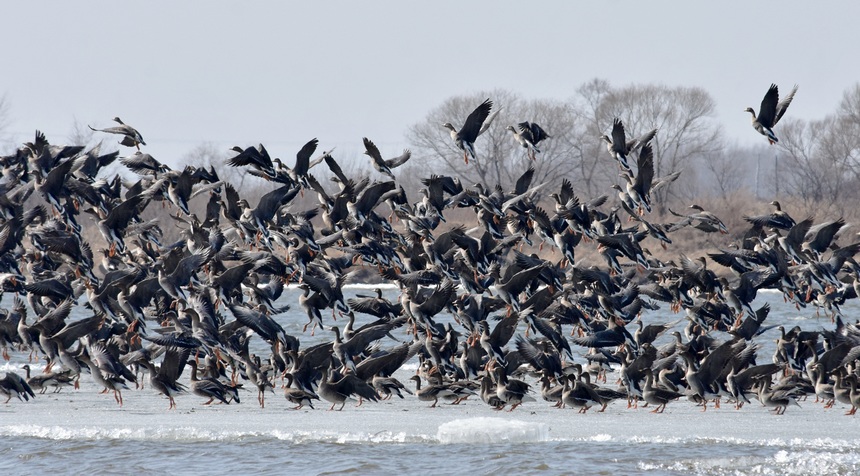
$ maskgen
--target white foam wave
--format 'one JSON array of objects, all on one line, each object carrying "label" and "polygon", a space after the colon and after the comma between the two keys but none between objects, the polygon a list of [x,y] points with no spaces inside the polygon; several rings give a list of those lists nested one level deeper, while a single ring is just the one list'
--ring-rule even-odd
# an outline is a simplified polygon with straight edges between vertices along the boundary
[{"label": "white foam wave", "polygon": [[626,442],[636,444],[681,444],[697,440],[698,439],[687,439],[679,437],[640,436],[627,437]]},{"label": "white foam wave", "polygon": [[806,475],[855,474],[860,462],[860,454],[847,449],[843,452],[779,450],[771,457],[756,456],[726,457],[687,459],[665,463],[652,463],[640,462],[637,466],[642,471],[687,473],[709,475],[735,474],[740,475],[752,474],[759,475]]},{"label": "white foam wave", "polygon": [[860,439],[854,440],[827,438],[793,438],[789,439],[777,438],[748,439],[733,437],[686,437],[664,436],[637,436],[619,437],[606,434],[597,434],[590,436],[569,438],[561,437],[553,438],[553,441],[598,442],[617,441],[629,444],[674,445],[721,445],[751,447],[791,448],[795,450],[840,451],[850,451],[860,446]]},{"label": "white foam wave", "polygon": [[484,417],[479,418],[457,419],[440,425],[437,432],[437,438],[442,444],[463,443],[509,443],[542,442],[548,440],[548,429],[543,423],[532,423],[518,420]]},{"label": "white foam wave", "polygon": [[829,322],[829,318],[824,315],[825,314],[817,315],[814,314],[809,316],[799,315],[792,316],[785,318],[788,321],[812,321],[819,320],[823,322]]},{"label": "white foam wave", "polygon": [[26,363],[13,362],[5,362],[0,365],[0,372],[11,372],[22,373],[26,371],[22,367]]},{"label": "white foam wave", "polygon": [[407,362],[401,366],[401,369],[410,373],[414,373],[419,367],[419,364],[416,362]]},{"label": "white foam wave", "polygon": [[76,427],[21,425],[0,426],[0,437],[27,437],[54,440],[113,440],[198,441],[235,441],[243,439],[275,439],[295,444],[324,442],[341,444],[394,443],[424,442],[433,440],[425,436],[408,434],[404,432],[394,432],[384,431],[376,433],[324,431],[284,431],[280,430],[248,431],[213,430],[195,427],[121,428],[97,427]]},{"label": "white foam wave", "polygon": [[277,430],[272,432],[272,436],[280,440],[286,441],[297,444],[321,442],[343,444],[386,443],[399,443],[422,442],[433,441],[427,437],[422,435],[408,434],[404,432],[381,431],[376,433],[356,432],[316,431],[305,431],[283,432]]},{"label": "white foam wave", "polygon": [[657,438],[652,442],[661,443],[674,443],[725,444],[743,446],[777,447],[782,448],[805,449],[835,451],[850,450],[856,448],[860,445],[860,440],[849,440],[829,438],[812,438],[808,439],[798,438],[785,439],[779,438],[749,439],[732,437],[718,438],[698,437],[693,439],[669,438]]}]

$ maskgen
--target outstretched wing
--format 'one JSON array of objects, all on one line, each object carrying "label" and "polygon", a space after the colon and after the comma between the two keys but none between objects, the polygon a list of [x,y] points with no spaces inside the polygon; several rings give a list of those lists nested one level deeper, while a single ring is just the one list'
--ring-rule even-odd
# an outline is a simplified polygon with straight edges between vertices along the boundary
[{"label": "outstretched wing", "polygon": [[492,101],[488,98],[471,113],[467,118],[463,126],[459,132],[460,138],[464,141],[471,143],[476,140],[480,132],[482,125],[492,109]]}]

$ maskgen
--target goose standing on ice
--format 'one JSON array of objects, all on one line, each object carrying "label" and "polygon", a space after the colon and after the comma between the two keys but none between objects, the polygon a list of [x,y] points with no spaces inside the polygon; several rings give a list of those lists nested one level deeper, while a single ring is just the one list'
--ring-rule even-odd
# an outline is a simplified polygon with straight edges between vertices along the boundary
[{"label": "goose standing on ice", "polygon": [[451,398],[456,396],[456,393],[448,386],[429,383],[426,386],[422,387],[421,382],[421,378],[419,375],[415,375],[410,378],[416,382],[416,391],[415,393],[420,401],[432,401],[433,403],[429,408],[435,408],[439,398]]}]

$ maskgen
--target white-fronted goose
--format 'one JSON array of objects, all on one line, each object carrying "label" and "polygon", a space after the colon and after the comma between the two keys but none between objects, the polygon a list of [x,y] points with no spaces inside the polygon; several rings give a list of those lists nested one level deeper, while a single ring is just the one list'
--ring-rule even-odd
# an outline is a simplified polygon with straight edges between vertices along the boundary
[{"label": "white-fronted goose", "polygon": [[[758,384],[758,394],[760,402],[765,406],[771,409],[776,415],[783,415],[789,405],[794,405],[800,408],[800,406],[797,402],[797,396],[793,391],[771,389],[772,383],[770,379],[766,378],[760,380]],[[854,386],[857,387],[855,382]]]},{"label": "white-fronted goose", "polygon": [[449,129],[451,137],[455,144],[464,154],[464,160],[468,165],[468,159],[470,155],[473,159],[477,159],[474,147],[474,143],[482,131],[482,126],[490,114],[493,103],[487,98],[483,103],[476,108],[467,118],[459,132],[450,122],[443,123],[442,126]]},{"label": "white-fronted goose", "polygon": [[503,405],[498,409],[500,410],[506,405],[511,405],[508,412],[512,411],[523,403],[536,401],[529,393],[530,385],[521,380],[515,379],[510,379],[507,374],[505,367],[497,366],[493,365],[491,370],[496,380],[496,395]]},{"label": "white-fronted goose", "polygon": [[306,405],[313,409],[312,400],[320,400],[319,396],[299,388],[293,387],[294,378],[293,374],[288,372],[283,375],[287,379],[285,386],[285,398],[297,406],[292,409],[297,410],[302,408]]},{"label": "white-fronted goose", "polygon": [[34,399],[35,395],[29,384],[21,377],[13,372],[7,372],[4,378],[0,380],[0,395],[4,395],[8,398],[2,403],[8,403],[13,396],[23,401],[27,401],[32,397]]},{"label": "white-fronted goose", "polygon": [[658,386],[654,381],[653,371],[649,368],[646,372],[646,382],[643,391],[643,399],[649,404],[657,406],[650,413],[663,413],[668,402],[680,398],[683,394]]},{"label": "white-fronted goose", "polygon": [[176,409],[175,397],[185,391],[185,386],[177,382],[187,361],[191,350],[187,348],[170,347],[166,350],[164,358],[161,365],[157,368],[150,362],[146,360],[141,360],[141,364],[149,371],[151,387],[168,398],[169,402],[169,409]]},{"label": "white-fronted goose", "polygon": [[782,210],[781,205],[778,201],[774,200],[769,203],[776,209],[771,214],[750,216],[744,215],[743,219],[755,225],[761,227],[768,227],[789,230],[796,225],[795,220],[786,212]]},{"label": "white-fronted goose", "polygon": [[270,178],[274,178],[276,174],[272,160],[263,144],[260,144],[256,147],[250,146],[244,149],[236,145],[230,149],[238,154],[228,159],[227,164],[233,167],[239,167],[250,166]]},{"label": "white-fronted goose", "polygon": [[728,230],[724,223],[716,215],[697,204],[693,204],[688,207],[696,211],[688,215],[679,214],[669,209],[670,213],[683,219],[669,226],[668,232],[672,232],[687,226],[692,226],[702,231],[710,233],[715,232],[719,232],[723,234],[728,234]]},{"label": "white-fronted goose", "polygon": [[611,138],[605,134],[600,137],[606,144],[607,149],[614,159],[618,161],[621,167],[625,171],[630,172],[631,170],[627,160],[628,155],[650,141],[658,130],[653,129],[641,137],[627,140],[625,129],[623,123],[618,117],[613,120],[612,136]]},{"label": "white-fronted goose", "polygon": [[140,145],[146,145],[140,133],[133,127],[124,123],[119,117],[114,117],[112,120],[120,125],[103,129],[98,129],[88,126],[93,131],[122,135],[123,137],[119,144],[129,147],[135,147],[140,151]]},{"label": "white-fronted goose", "polygon": [[404,386],[400,381],[393,377],[384,377],[376,375],[372,378],[371,383],[373,387],[383,400],[389,400],[393,395],[397,395],[401,399],[405,398],[400,391],[404,391],[413,396],[413,392]]},{"label": "white-fronted goose", "polygon": [[778,122],[784,114],[793,99],[793,98],[799,86],[795,85],[787,96],[781,102],[779,99],[779,94],[777,85],[771,84],[761,103],[758,116],[756,116],[754,109],[750,107],[746,108],[744,112],[749,112],[752,116],[752,125],[755,130],[766,137],[771,145],[779,141],[772,129]]},{"label": "white-fronted goose", "polygon": [[452,398],[456,397],[456,393],[446,385],[432,384],[428,383],[426,386],[422,387],[421,382],[421,378],[418,374],[410,378],[416,382],[416,390],[415,395],[422,401],[432,401],[433,403],[430,408],[436,407],[439,398]]},{"label": "white-fronted goose", "polygon": [[64,386],[74,386],[76,375],[74,375],[71,369],[55,373],[56,372],[42,373],[31,376],[31,371],[30,366],[25,364],[22,368],[26,371],[26,380],[32,389],[42,394],[46,393],[48,387],[54,387],[54,393],[59,393]]},{"label": "white-fronted goose", "polygon": [[365,150],[364,154],[370,156],[372,165],[377,171],[395,179],[392,170],[393,169],[403,164],[410,159],[411,153],[409,149],[405,149],[401,155],[391,159],[385,160],[377,147],[371,140],[365,137],[363,139]]},{"label": "white-fronted goose", "polygon": [[598,406],[605,407],[605,402],[597,393],[588,380],[590,374],[581,372],[581,366],[576,373],[567,376],[571,386],[564,401],[565,406],[570,406],[578,408],[578,413],[586,413],[592,406]]},{"label": "white-fronted goose", "polygon": [[516,128],[509,126],[505,129],[512,132],[515,140],[520,146],[526,149],[528,157],[533,160],[536,160],[536,154],[541,152],[536,145],[546,139],[551,137],[536,123],[526,121],[518,124]]},{"label": "white-fronted goose", "polygon": [[202,405],[210,405],[216,398],[220,403],[229,404],[231,400],[239,402],[237,390],[235,386],[228,386],[215,378],[201,377],[198,376],[198,366],[196,360],[192,359],[187,362],[191,369],[189,378],[190,382],[190,387],[194,395],[209,399]]},{"label": "white-fronted goose", "polygon": [[128,390],[125,378],[129,378],[129,380],[136,381],[135,376],[109,353],[103,343],[97,342],[88,346],[88,347],[81,357],[90,370],[94,381],[104,389],[102,393],[109,391],[113,391],[115,400],[122,408],[123,405],[122,390]]},{"label": "white-fronted goose", "polygon": [[643,216],[643,209],[651,213],[651,205],[650,194],[654,173],[654,160],[652,148],[649,143],[642,147],[637,160],[637,173],[635,178],[631,178],[629,174],[625,173],[620,174],[627,180],[626,191],[632,202],[638,209],[638,214]]}]

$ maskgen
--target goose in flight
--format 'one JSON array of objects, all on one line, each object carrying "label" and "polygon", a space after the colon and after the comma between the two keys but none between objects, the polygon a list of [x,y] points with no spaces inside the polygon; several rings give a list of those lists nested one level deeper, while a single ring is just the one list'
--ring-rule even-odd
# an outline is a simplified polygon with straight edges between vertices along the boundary
[{"label": "goose in flight", "polygon": [[490,115],[493,103],[490,99],[486,99],[483,103],[476,108],[467,118],[459,132],[449,121],[441,125],[450,130],[450,134],[457,147],[463,151],[465,164],[468,164],[468,159],[470,155],[473,159],[477,159],[474,148],[474,142],[484,129],[483,125]]},{"label": "goose in flight", "polygon": [[611,138],[605,134],[600,137],[606,144],[607,149],[613,158],[617,160],[624,171],[630,172],[631,169],[627,161],[627,156],[631,153],[649,142],[655,135],[658,130],[654,129],[651,130],[641,137],[627,140],[625,130],[623,123],[618,117],[613,120],[612,136]]},{"label": "goose in flight", "polygon": [[111,127],[103,129],[98,129],[88,126],[91,130],[101,132],[122,135],[123,137],[119,144],[129,147],[135,147],[140,151],[140,145],[146,145],[140,133],[133,127],[124,123],[119,117],[114,117],[113,121],[117,122],[120,126]]},{"label": "goose in flight", "polygon": [[777,85],[771,84],[761,103],[758,116],[756,116],[755,111],[750,107],[746,108],[744,112],[749,112],[752,116],[752,125],[755,130],[766,137],[771,145],[779,141],[772,129],[779,121],[784,114],[793,99],[793,98],[799,86],[795,85],[786,97],[781,102],[779,99],[779,94]]},{"label": "goose in flight", "polygon": [[541,151],[536,147],[538,143],[551,136],[544,131],[538,124],[526,121],[518,124],[517,128],[508,125],[507,129],[513,133],[514,138],[518,144],[527,150],[528,157],[533,160],[536,160],[536,154]]},{"label": "goose in flight", "polygon": [[393,179],[396,179],[392,172],[392,169],[401,165],[408,161],[411,156],[411,153],[409,149],[405,149],[400,156],[387,160],[383,159],[379,150],[375,144],[369,139],[365,137],[363,141],[366,149],[365,154],[371,158],[373,167],[379,172],[389,176]]}]

